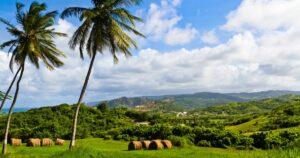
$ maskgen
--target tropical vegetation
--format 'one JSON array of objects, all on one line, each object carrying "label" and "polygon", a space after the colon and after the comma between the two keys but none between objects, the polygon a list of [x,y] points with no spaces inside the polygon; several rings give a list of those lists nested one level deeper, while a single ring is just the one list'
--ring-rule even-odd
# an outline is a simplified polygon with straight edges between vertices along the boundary
[{"label": "tropical vegetation", "polygon": [[[13,99],[8,112],[0,114],[0,133],[3,137],[2,153],[6,154],[8,148],[12,154],[2,155],[6,157],[126,157],[157,157],[158,153],[162,157],[242,157],[295,157],[300,155],[300,99],[299,92],[272,91],[253,93],[212,93],[204,92],[191,94],[126,98],[83,104],[83,100],[97,55],[109,52],[116,64],[118,60],[118,53],[130,57],[133,49],[138,49],[134,36],[146,37],[136,29],[136,23],[143,20],[131,13],[130,7],[138,5],[142,0],[92,0],[92,7],[88,8],[80,7],[69,7],[62,12],[61,18],[75,17],[79,19],[80,25],[69,40],[69,47],[74,50],[78,47],[82,60],[86,53],[90,60],[88,70],[77,103],[73,105],[65,104],[31,109],[27,111],[13,113],[18,97],[21,82],[25,74],[26,64],[30,63],[38,69],[42,62],[50,71],[64,65],[60,57],[64,57],[64,53],[57,49],[53,38],[60,37],[65,37],[66,33],[56,32],[54,27],[57,11],[47,11],[46,3],[32,2],[28,9],[21,3],[16,3],[16,25],[12,24],[10,20],[0,19],[0,23],[4,24],[12,39],[1,44],[0,49],[7,48],[11,58],[8,66],[14,75],[10,84],[5,92],[0,91],[0,111],[2,113],[6,100]],[[65,139],[69,146],[54,146],[47,148],[27,148],[23,146],[16,148],[7,145],[9,138],[18,138],[25,142],[32,138],[58,138]],[[140,151],[126,152],[128,142],[135,140],[152,140],[155,139],[169,139],[175,147],[171,150],[151,151],[144,150]],[[14,95],[10,96],[11,89],[15,86]],[[79,139],[75,149],[75,138]],[[67,148],[74,149],[66,151]],[[17,66],[16,72],[14,66]]]},{"label": "tropical vegetation", "polygon": [[[56,11],[46,12],[46,4],[42,3],[34,2],[30,5],[28,12],[23,10],[24,6],[22,3],[16,3],[16,7],[17,11],[16,16],[16,20],[19,26],[15,26],[8,21],[1,18],[0,22],[4,23],[7,27],[7,31],[14,37],[13,39],[3,43],[1,46],[1,48],[9,47],[9,52],[11,52],[10,69],[13,70],[13,65],[15,64],[19,66],[18,71],[15,76],[5,96],[5,97],[9,94],[10,89],[14,82],[20,70],[19,78],[17,79],[16,88],[12,103],[10,107],[5,128],[4,139],[3,144],[2,153],[5,154],[7,149],[8,135],[11,119],[12,113],[17,100],[21,81],[24,73],[26,60],[27,58],[36,68],[40,68],[39,61],[40,60],[43,62],[49,70],[53,70],[56,67],[62,66],[63,62],[57,58],[59,56],[63,56],[63,53],[56,48],[52,37],[61,36],[67,36],[63,33],[56,32],[52,27],[54,24],[55,17],[58,13]],[[3,104],[4,103],[5,99],[4,97]]]},{"label": "tropical vegetation", "polygon": [[[96,138],[102,138],[106,140],[120,140],[124,141],[137,140],[170,139],[174,145],[179,147],[192,146],[245,149],[252,149],[256,148],[263,149],[281,149],[292,148],[298,146],[300,142],[299,110],[300,106],[299,96],[283,96],[272,99],[267,99],[270,104],[281,99],[285,100],[289,100],[273,107],[270,111],[254,115],[249,110],[249,114],[245,114],[243,110],[237,114],[234,108],[234,114],[216,115],[215,114],[221,106],[227,107],[229,104],[214,106],[217,110],[213,113],[211,107],[198,112],[198,116],[194,115],[196,111],[191,111],[189,116],[181,117],[177,117],[175,113],[147,112],[136,111],[135,109],[121,107],[113,108],[109,108],[107,104],[103,103],[95,107],[92,107],[82,104],[81,113],[79,113],[79,118],[78,127],[76,135],[77,139]],[[76,105],[63,104],[58,106],[33,109],[26,112],[15,113],[13,116],[13,122],[10,137],[19,138],[26,142],[30,138],[42,138],[49,137],[54,139],[56,138],[71,139],[71,131],[69,130],[72,126],[71,122],[73,112],[76,108]],[[276,115],[275,122],[287,120],[294,123],[284,126],[272,126],[278,124],[273,122]],[[261,100],[253,102],[239,103],[242,105],[247,104],[252,105],[264,104],[267,100]],[[0,120],[0,128],[5,126],[3,116]],[[210,113],[206,112],[210,109]]]},{"label": "tropical vegetation", "polygon": [[78,115],[80,108],[81,103],[83,99],[88,83],[94,63],[97,53],[103,53],[108,50],[109,50],[116,64],[118,60],[117,53],[121,53],[126,56],[130,56],[131,54],[130,50],[132,47],[137,48],[136,42],[129,36],[127,32],[130,32],[138,36],[144,36],[134,28],[137,22],[142,22],[142,19],[130,13],[130,12],[127,8],[131,6],[139,4],[140,0],[92,0],[93,8],[71,7],[64,10],[61,15],[63,19],[70,16],[75,16],[79,18],[82,23],[74,33],[69,43],[70,44],[70,48],[75,49],[76,46],[79,46],[80,55],[83,60],[84,55],[83,54],[84,48],[91,59],[89,67],[78,101],[76,110],[74,114],[72,130],[72,136],[70,144],[70,150],[75,146],[75,141],[77,125]]}]

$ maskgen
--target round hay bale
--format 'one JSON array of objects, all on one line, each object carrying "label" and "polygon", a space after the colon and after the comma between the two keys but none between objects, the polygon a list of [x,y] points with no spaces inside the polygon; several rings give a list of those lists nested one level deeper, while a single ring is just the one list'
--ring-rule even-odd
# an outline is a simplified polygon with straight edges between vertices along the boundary
[{"label": "round hay bale", "polygon": [[149,149],[149,146],[151,142],[150,140],[146,140],[142,141],[142,147],[145,149]]},{"label": "round hay bale", "polygon": [[55,142],[55,145],[64,145],[65,140],[57,138]]},{"label": "round hay bale", "polygon": [[161,140],[152,140],[150,144],[149,145],[149,150],[158,150],[163,149],[164,146],[163,145],[161,142]]},{"label": "round hay bale", "polygon": [[42,146],[52,146],[53,144],[53,143],[52,139],[48,138],[43,138],[42,141]]},{"label": "round hay bale", "polygon": [[27,143],[27,146],[31,146],[34,147],[42,145],[41,144],[41,140],[37,138],[30,138]]},{"label": "round hay bale", "polygon": [[172,147],[172,142],[169,140],[162,140],[161,142],[163,145],[165,149],[171,149]]},{"label": "round hay bale", "polygon": [[139,141],[131,141],[128,146],[128,150],[141,150],[142,148],[142,143]]},{"label": "round hay bale", "polygon": [[14,146],[21,146],[22,144],[22,140],[21,139],[11,138],[11,145]]}]

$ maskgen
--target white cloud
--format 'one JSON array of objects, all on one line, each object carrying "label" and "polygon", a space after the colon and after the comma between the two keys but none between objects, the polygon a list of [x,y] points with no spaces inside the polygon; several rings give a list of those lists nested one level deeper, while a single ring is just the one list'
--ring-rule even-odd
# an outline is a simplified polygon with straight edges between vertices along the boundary
[{"label": "white cloud", "polygon": [[172,3],[173,6],[177,6],[181,4],[182,2],[182,0],[173,0]]},{"label": "white cloud", "polygon": [[[288,2],[295,5],[295,1],[290,0],[284,1],[264,1],[253,1],[256,8],[267,7],[259,10],[261,11],[252,10],[252,13],[258,13],[259,16],[244,19],[240,22],[234,19],[242,19],[246,11],[253,9],[251,1],[245,1],[237,10],[232,13],[225,26],[235,33],[227,42],[196,49],[182,49],[171,51],[161,51],[150,48],[140,50],[138,54],[128,59],[121,55],[119,65],[114,65],[111,57],[108,52],[104,55],[98,55],[95,64],[86,96],[85,101],[101,100],[123,96],[150,95],[170,94],[179,93],[190,93],[198,91],[212,91],[229,92],[252,91],[275,89],[280,89],[299,90],[300,84],[300,28],[297,24],[297,19],[286,20],[284,15],[273,12],[272,16],[265,12],[269,11],[267,6],[276,6],[277,3],[283,3],[286,8],[276,10],[282,14],[282,10],[291,10],[290,14],[296,14]],[[89,64],[89,59],[81,60],[77,50],[70,50],[67,45],[68,40],[60,37],[57,41],[58,47],[67,54],[67,58],[63,58],[65,65],[61,68],[51,72],[43,68],[36,70],[32,65],[28,64],[22,83],[20,99],[19,105],[25,106],[32,105],[50,105],[65,102],[76,102],[78,96]],[[5,90],[13,76],[9,70],[8,65],[9,58],[4,52],[0,52],[0,89]],[[74,26],[66,21],[60,20],[55,28],[70,34],[74,31]],[[159,39],[164,39],[165,35],[171,30],[176,28],[176,22],[164,28],[160,22],[157,25],[150,27],[158,32],[155,27],[161,27],[164,35]],[[276,24],[276,27],[271,27],[264,23],[258,26],[261,16],[268,16],[275,17],[270,24]],[[159,11],[163,10],[154,7],[162,7],[153,5],[151,11]],[[165,17],[168,13],[163,16],[159,13],[152,13],[159,17]],[[295,15],[288,15],[288,17],[295,17]],[[172,22],[172,18],[166,20]],[[263,5],[258,7],[257,4]],[[285,24],[281,21],[285,20]]]},{"label": "white cloud", "polygon": [[150,40],[155,41],[164,41],[166,44],[171,45],[182,44],[180,45],[187,44],[190,42],[196,37],[198,33],[197,29],[191,26],[191,24],[187,24],[185,28],[183,28],[177,27],[178,22],[182,21],[182,16],[178,15],[176,8],[178,6],[181,4],[181,0],[174,0],[170,1],[166,0],[162,0],[160,4],[160,5],[153,3],[150,6],[147,16],[145,20],[145,24],[141,25],[139,30],[144,30],[144,32]]},{"label": "white cloud", "polygon": [[196,37],[198,33],[198,31],[194,28],[190,26],[192,25],[188,25],[184,28],[178,28],[176,27],[169,30],[165,37],[165,40],[166,44],[171,45],[178,45],[178,44],[182,45],[187,44],[194,40]]},{"label": "white cloud", "polygon": [[214,30],[210,30],[212,31],[206,32],[206,33],[202,35],[201,39],[203,43],[212,45],[214,44],[218,44],[219,42],[219,40],[217,36],[216,35]]},{"label": "white cloud", "polygon": [[270,31],[280,29],[284,29],[292,27],[300,26],[299,17],[300,0],[244,0],[239,7],[239,8],[231,12],[227,17],[228,21],[222,28],[233,31],[257,30],[260,31]]}]

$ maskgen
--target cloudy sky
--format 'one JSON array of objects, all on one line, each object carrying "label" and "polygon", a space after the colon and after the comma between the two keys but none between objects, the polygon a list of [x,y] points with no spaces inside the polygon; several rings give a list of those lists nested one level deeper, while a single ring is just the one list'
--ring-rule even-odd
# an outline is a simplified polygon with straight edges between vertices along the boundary
[{"label": "cloudy sky", "polygon": [[[131,11],[144,19],[144,23],[138,24],[137,28],[146,35],[146,39],[134,37],[138,42],[139,50],[133,50],[133,57],[127,58],[119,55],[120,61],[116,66],[108,52],[102,55],[98,55],[84,102],[104,100],[124,96],[137,96],[171,94],[189,93],[205,91],[220,92],[250,92],[274,89],[279,90],[300,90],[300,24],[299,20],[300,0],[225,0],[166,0],[146,0],[141,6],[132,8]],[[62,59],[66,64],[61,68],[51,72],[44,68],[37,70],[31,65],[27,64],[24,77],[21,85],[20,98],[17,104],[21,107],[52,105],[63,103],[73,103],[77,100],[88,67],[89,59],[87,58],[83,61],[79,58],[78,51],[70,50],[67,44],[68,38],[56,38],[58,48],[65,52],[67,57]],[[0,53],[0,90],[5,91],[13,76],[8,67],[9,56],[3,49]],[[57,9],[61,12],[66,6],[90,6],[89,1],[66,0],[62,3],[58,0],[46,1],[50,10]],[[74,18],[63,20],[58,18],[55,27],[58,31],[65,32],[71,35],[80,23]],[[0,7],[0,16],[14,22],[15,1],[11,0],[2,0]],[[0,25],[0,42],[10,39],[3,25]],[[31,1],[25,0],[24,4],[29,5]]]}]

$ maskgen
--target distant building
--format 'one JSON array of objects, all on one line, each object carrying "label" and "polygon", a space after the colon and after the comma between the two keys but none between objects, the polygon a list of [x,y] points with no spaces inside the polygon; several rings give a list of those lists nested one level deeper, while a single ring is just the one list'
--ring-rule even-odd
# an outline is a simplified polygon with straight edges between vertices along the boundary
[{"label": "distant building", "polygon": [[175,115],[178,117],[180,117],[187,116],[187,112],[180,112]]},{"label": "distant building", "polygon": [[137,122],[136,125],[149,125],[151,123],[149,122]]}]

